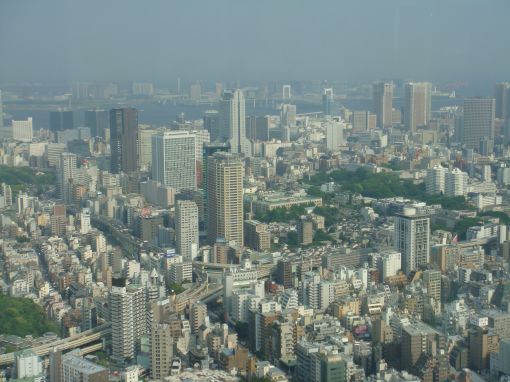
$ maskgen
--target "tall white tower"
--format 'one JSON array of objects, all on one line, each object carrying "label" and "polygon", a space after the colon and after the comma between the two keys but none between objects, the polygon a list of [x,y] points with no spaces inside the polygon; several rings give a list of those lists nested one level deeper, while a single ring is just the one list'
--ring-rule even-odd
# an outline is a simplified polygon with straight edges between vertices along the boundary
[{"label": "tall white tower", "polygon": [[196,256],[198,251],[199,241],[198,214],[198,209],[197,205],[194,201],[186,200],[178,200],[176,206],[176,241],[178,253],[187,261],[192,261]]},{"label": "tall white tower", "polygon": [[221,136],[230,143],[231,152],[236,153],[241,153],[248,157],[251,156],[251,145],[246,136],[246,130],[245,101],[243,92],[239,89],[232,91],[225,91],[220,102],[221,120]]}]

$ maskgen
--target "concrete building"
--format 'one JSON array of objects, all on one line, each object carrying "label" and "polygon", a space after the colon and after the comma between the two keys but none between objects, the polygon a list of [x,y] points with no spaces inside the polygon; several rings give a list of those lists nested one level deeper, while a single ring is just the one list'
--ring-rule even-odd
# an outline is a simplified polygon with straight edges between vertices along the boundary
[{"label": "concrete building", "polygon": [[426,126],[429,122],[431,118],[431,84],[426,82],[420,82],[418,83],[406,83],[404,91],[404,122],[406,129],[412,132],[416,132],[417,128]]},{"label": "concrete building", "polygon": [[239,89],[231,91],[224,91],[220,103],[221,139],[229,141],[231,152],[241,154],[248,157],[251,156],[251,145],[246,135],[246,126],[245,101],[243,92]]},{"label": "concrete building", "polygon": [[445,173],[445,191],[444,193],[446,197],[465,196],[467,195],[467,186],[468,174],[464,172],[457,168],[454,169]]},{"label": "concrete building", "polygon": [[109,381],[109,370],[85,359],[80,356],[78,351],[75,351],[62,355],[62,382],[73,382],[77,381],[84,382],[105,382]]},{"label": "concrete building", "polygon": [[208,240],[210,244],[215,243],[217,238],[223,238],[228,242],[233,242],[238,246],[242,247],[244,243],[243,234],[243,166],[238,155],[230,153],[217,152],[208,158],[207,171],[207,201],[208,205],[207,212],[207,221]]},{"label": "concrete building", "polygon": [[498,351],[499,347],[499,336],[486,327],[474,326],[469,331],[468,337],[469,357],[469,367],[476,371],[485,370],[490,367],[490,354]]},{"label": "concrete building", "polygon": [[372,90],[373,107],[373,111],[377,118],[377,128],[387,128],[392,126],[393,100],[393,93],[394,87],[393,83],[389,82],[379,82],[374,84]]},{"label": "concrete building", "polygon": [[110,173],[117,174],[121,172],[130,173],[138,170],[138,110],[134,108],[123,108],[119,109],[114,109],[110,110],[110,146],[111,148]]},{"label": "concrete building", "polygon": [[85,111],[84,117],[85,121],[85,126],[90,128],[91,137],[100,137],[104,139],[108,142],[110,137],[110,121],[108,111],[99,109]]},{"label": "concrete building", "polygon": [[334,152],[338,152],[345,143],[344,138],[344,126],[343,122],[338,122],[330,120],[325,121],[326,139],[326,147],[328,151]]},{"label": "concrete building", "polygon": [[194,201],[186,200],[179,200],[176,204],[176,248],[179,254],[187,261],[193,261],[198,253],[199,243],[199,230],[198,209],[197,205]]},{"label": "concrete building", "polygon": [[12,120],[12,135],[13,139],[18,141],[25,142],[31,142],[33,138],[33,129],[32,118],[30,117],[25,120]]},{"label": "concrete building", "polygon": [[416,270],[421,266],[426,265],[429,261],[429,253],[430,219],[425,216],[418,215],[415,208],[406,208],[404,213],[395,217],[394,226],[394,246],[396,250],[402,254],[402,269],[407,274],[414,270]]},{"label": "concrete building", "polygon": [[72,202],[72,190],[73,184],[76,180],[77,170],[77,158],[76,154],[70,153],[62,153],[60,157],[60,163],[58,171],[59,193],[61,198],[66,205]]},{"label": "concrete building", "polygon": [[207,305],[199,301],[195,301],[191,306],[190,311],[190,322],[191,334],[198,335],[201,326],[206,323],[207,313]]},{"label": "concrete building", "polygon": [[196,156],[195,135],[185,131],[163,131],[152,136],[152,179],[158,181],[167,186],[180,190],[192,190],[196,189],[197,182],[196,175]]},{"label": "concrete building", "polygon": [[31,378],[42,376],[43,372],[43,366],[42,361],[38,355],[31,349],[26,349],[15,353],[14,357],[15,363],[16,376],[18,379]]},{"label": "concrete building", "polygon": [[480,145],[480,141],[484,138],[493,141],[494,139],[495,99],[479,98],[464,99],[464,108],[463,119],[459,136],[460,142],[468,148],[472,148],[478,150]]},{"label": "concrete building", "polygon": [[245,245],[257,251],[269,251],[271,247],[271,235],[269,229],[267,225],[255,220],[249,220],[244,222],[244,235]]},{"label": "concrete building", "polygon": [[126,279],[112,279],[112,287],[109,296],[109,301],[110,319],[112,327],[112,357],[116,362],[123,364],[127,359],[134,360],[136,355],[136,347],[139,342],[142,335],[146,334],[146,324],[145,289],[139,285],[133,284],[126,286]]},{"label": "concrete building", "polygon": [[510,119],[510,83],[506,82],[502,82],[504,83],[499,83],[495,84],[494,88],[495,108],[495,117],[504,121]]},{"label": "concrete building", "polygon": [[171,374],[172,361],[174,354],[174,339],[172,335],[171,326],[167,323],[156,322],[152,324],[151,333],[151,377],[155,380],[162,380]]},{"label": "concrete building", "polygon": [[151,169],[152,157],[152,136],[156,134],[158,130],[147,128],[140,128],[138,133],[139,135],[138,145],[138,149],[139,167],[141,171],[148,171]]},{"label": "concrete building", "polygon": [[447,171],[449,170],[439,165],[427,170],[427,174],[425,180],[426,190],[428,194],[441,194],[445,192],[445,178]]}]

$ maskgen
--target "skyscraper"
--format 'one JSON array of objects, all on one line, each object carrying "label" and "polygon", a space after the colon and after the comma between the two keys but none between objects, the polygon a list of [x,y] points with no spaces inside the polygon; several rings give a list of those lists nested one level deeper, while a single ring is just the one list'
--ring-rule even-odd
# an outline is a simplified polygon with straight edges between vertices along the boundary
[{"label": "skyscraper", "polygon": [[326,124],[326,142],[327,150],[333,152],[337,152],[344,143],[344,126],[343,122],[336,122],[332,120],[329,120],[325,122]]},{"label": "skyscraper", "polygon": [[71,203],[72,199],[72,190],[73,182],[75,178],[77,170],[77,158],[76,154],[65,152],[60,155],[60,165],[58,171],[58,176],[60,195],[61,199],[67,204]]},{"label": "skyscraper", "polygon": [[394,248],[402,254],[402,265],[403,271],[407,274],[414,270],[416,270],[421,266],[426,265],[429,261],[429,250],[430,222],[429,218],[425,216],[417,215],[415,208],[407,208],[403,214],[395,216],[394,229]]},{"label": "skyscraper", "polygon": [[3,120],[4,116],[3,115],[3,110],[2,93],[0,89],[0,128],[4,127],[3,126]]},{"label": "skyscraper", "polygon": [[377,127],[382,128],[392,127],[393,94],[393,90],[394,88],[393,83],[381,82],[373,84],[373,111],[376,115],[377,119]]},{"label": "skyscraper", "polygon": [[494,88],[495,108],[495,117],[504,120],[510,119],[510,83],[505,82],[503,83],[499,83],[495,84]]},{"label": "skyscraper", "polygon": [[134,108],[122,108],[120,109],[114,109],[110,110],[110,135],[111,157],[110,168],[112,173],[116,174],[122,172],[128,173],[137,171],[138,167],[138,158],[137,154],[138,150],[138,111]]},{"label": "skyscraper", "polygon": [[427,126],[431,118],[431,84],[427,82],[420,82],[418,83],[408,83],[405,85],[404,104],[404,118],[405,126],[409,131],[414,132],[419,127]]},{"label": "skyscraper", "polygon": [[486,138],[493,142],[494,138],[495,100],[486,98],[472,98],[464,100],[464,108],[463,121],[460,127],[462,131],[458,135],[461,143],[465,145],[468,148],[472,148],[479,149],[481,138]]},{"label": "skyscraper", "polygon": [[333,89],[331,88],[325,88],[323,92],[322,98],[323,114],[323,115],[327,116],[333,114],[334,102],[334,98]]},{"label": "skyscraper", "polygon": [[282,100],[286,101],[291,99],[291,85],[283,85],[282,88]]},{"label": "skyscraper", "polygon": [[363,132],[371,130],[376,128],[376,116],[368,111],[354,111],[351,116],[352,120],[352,132]]},{"label": "skyscraper", "polygon": [[136,354],[136,346],[142,335],[146,333],[146,316],[145,291],[143,287],[133,284],[126,286],[126,280],[121,278],[112,280],[112,287],[109,294],[109,302],[112,337],[112,358],[118,362],[123,363],[128,359],[134,360]]},{"label": "skyscraper", "polygon": [[110,122],[108,112],[107,110],[95,109],[97,110],[89,110],[85,111],[84,117],[85,121],[85,126],[90,128],[91,137],[99,137],[106,138],[106,130],[109,130],[110,126]]},{"label": "skyscraper", "polygon": [[213,244],[217,238],[224,238],[228,242],[232,241],[239,246],[243,246],[243,165],[238,155],[231,153],[227,153],[217,152],[208,158],[207,171],[208,175],[207,186],[207,192],[208,210],[207,214],[208,224],[208,239],[209,243]]},{"label": "skyscraper", "polygon": [[217,140],[221,140],[220,121],[220,113],[216,110],[205,110],[203,118],[203,126],[210,134],[210,142],[214,142]]},{"label": "skyscraper", "polygon": [[152,178],[159,181],[166,186],[175,188],[177,191],[187,189],[196,190],[196,156],[195,135],[185,131],[165,131],[152,135]]},{"label": "skyscraper", "polygon": [[50,131],[55,132],[65,130],[69,130],[74,128],[74,123],[73,112],[68,110],[60,110],[56,111],[51,111],[49,118],[49,125]]},{"label": "skyscraper", "polygon": [[176,208],[175,212],[176,216],[176,240],[177,252],[187,261],[192,261],[197,255],[199,244],[198,208],[196,202],[189,200],[178,200],[176,204]]},{"label": "skyscraper", "polygon": [[251,145],[246,136],[246,128],[245,101],[243,93],[239,88],[233,91],[224,91],[220,104],[221,132],[221,136],[229,142],[232,153],[241,153],[246,156],[250,156],[251,150]]},{"label": "skyscraper", "polygon": [[152,136],[157,133],[157,130],[148,128],[140,128],[138,134],[138,158],[139,166],[140,170],[145,171],[149,170],[151,168],[152,158]]}]

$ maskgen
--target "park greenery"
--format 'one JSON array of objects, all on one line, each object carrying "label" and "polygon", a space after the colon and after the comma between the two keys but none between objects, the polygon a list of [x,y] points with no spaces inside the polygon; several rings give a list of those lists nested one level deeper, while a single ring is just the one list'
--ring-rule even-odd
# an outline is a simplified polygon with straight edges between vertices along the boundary
[{"label": "park greenery", "polygon": [[308,192],[315,196],[322,196],[326,204],[335,195],[322,192],[319,187],[324,183],[333,182],[338,185],[344,190],[354,193],[358,193],[366,197],[370,197],[378,199],[399,196],[425,202],[428,204],[439,204],[444,208],[449,209],[466,210],[473,209],[462,196],[452,197],[446,197],[442,195],[430,195],[426,193],[425,187],[424,183],[416,184],[410,180],[400,179],[397,173],[389,172],[374,173],[366,169],[361,168],[355,171],[349,171],[342,169],[335,170],[330,172],[320,172],[304,180],[304,181],[310,185]]},{"label": "park greenery", "polygon": [[5,334],[16,335],[22,337],[29,335],[36,337],[40,336],[47,332],[59,332],[57,325],[51,321],[47,319],[42,308],[31,300],[26,298],[17,298],[4,295],[0,293],[0,334]]},{"label": "park greenery", "polygon": [[14,194],[31,186],[41,189],[45,186],[56,184],[56,178],[55,174],[50,172],[46,173],[38,173],[30,168],[28,167],[12,167],[4,165],[0,165],[0,181],[11,186],[11,188]]}]

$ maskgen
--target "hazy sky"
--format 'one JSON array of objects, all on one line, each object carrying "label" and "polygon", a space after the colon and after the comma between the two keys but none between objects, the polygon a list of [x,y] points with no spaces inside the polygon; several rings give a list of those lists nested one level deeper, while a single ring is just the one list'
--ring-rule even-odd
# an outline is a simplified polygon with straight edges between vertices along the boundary
[{"label": "hazy sky", "polygon": [[510,0],[203,0],[0,0],[0,81],[119,80],[173,81],[178,75],[184,79],[222,80],[235,79],[312,79],[371,80],[379,78],[398,78],[467,81],[510,79]]}]

